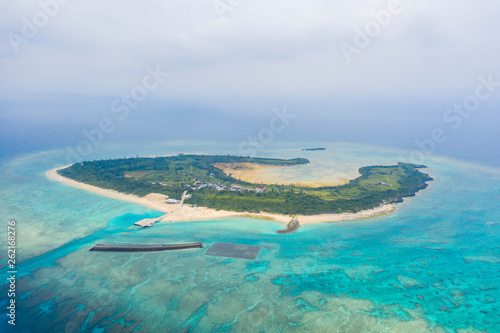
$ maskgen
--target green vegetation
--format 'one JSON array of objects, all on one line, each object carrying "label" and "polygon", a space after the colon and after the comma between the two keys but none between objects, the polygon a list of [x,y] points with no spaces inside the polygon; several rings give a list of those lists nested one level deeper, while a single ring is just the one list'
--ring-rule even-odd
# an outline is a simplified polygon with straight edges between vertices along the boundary
[{"label": "green vegetation", "polygon": [[152,193],[161,193],[173,198],[180,199],[182,193],[187,190],[193,196],[185,203],[206,207],[233,211],[266,212],[284,214],[296,214],[309,215],[329,213],[355,212],[376,207],[384,203],[400,202],[405,197],[412,196],[418,191],[427,187],[426,182],[432,180],[428,175],[417,170],[426,166],[403,163],[392,166],[372,166],[364,167],[359,170],[361,176],[344,185],[318,188],[300,187],[289,185],[267,185],[264,193],[255,192],[255,187],[259,185],[241,181],[234,178],[212,165],[218,163],[253,163],[278,166],[289,166],[309,163],[308,159],[300,158],[288,160],[231,156],[185,155],[181,154],[176,156],[149,158],[128,158],[111,160],[89,161],[75,164],[59,172],[62,176],[103,188],[112,189],[125,193],[143,196]]}]

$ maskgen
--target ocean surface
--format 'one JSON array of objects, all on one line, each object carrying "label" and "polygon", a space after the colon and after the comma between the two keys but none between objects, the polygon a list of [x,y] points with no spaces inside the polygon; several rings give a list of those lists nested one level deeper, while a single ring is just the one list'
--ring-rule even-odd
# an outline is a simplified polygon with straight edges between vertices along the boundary
[{"label": "ocean surface", "polygon": [[[137,220],[162,215],[146,207],[105,197],[49,180],[44,174],[47,170],[67,164],[65,150],[50,150],[0,159],[0,208],[5,231],[9,220],[16,220],[16,255],[16,326],[7,325],[7,285],[2,287],[0,330],[26,332],[500,332],[500,169],[441,157],[426,159],[426,170],[434,179],[425,190],[397,205],[395,213],[371,219],[301,226],[297,232],[285,235],[275,233],[284,225],[275,221],[245,218],[227,218],[196,222],[165,223],[142,229],[132,225]],[[301,145],[273,143],[259,155],[285,158],[304,157],[311,159],[310,172],[334,170],[349,173],[364,165],[392,164],[408,158],[409,151],[367,145],[343,143],[319,143],[326,151],[304,152]],[[237,145],[188,142],[160,142],[148,145],[103,145],[91,155],[92,159],[131,156],[150,156],[183,153],[237,154]],[[88,252],[97,243],[120,244],[128,243],[162,244],[203,241],[204,249],[151,253],[110,253]],[[209,256],[204,253],[215,241],[262,246],[256,260]],[[0,270],[4,280],[8,275],[5,261],[1,261]],[[6,252],[6,237],[1,237],[0,244]],[[311,177],[304,170],[303,179]]]}]

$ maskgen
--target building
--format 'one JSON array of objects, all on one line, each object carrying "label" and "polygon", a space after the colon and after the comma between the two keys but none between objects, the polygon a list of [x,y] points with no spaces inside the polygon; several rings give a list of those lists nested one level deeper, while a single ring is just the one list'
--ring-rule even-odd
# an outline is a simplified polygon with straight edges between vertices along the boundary
[{"label": "building", "polygon": [[180,203],[180,200],[172,199],[170,199],[170,198],[166,200],[166,203],[169,204],[175,204]]},{"label": "building", "polygon": [[236,184],[232,184],[229,186],[229,190],[232,191],[238,191],[243,192],[244,190],[245,189],[241,186],[235,185]]},{"label": "building", "polygon": [[266,191],[266,187],[261,185],[261,186],[256,187],[256,193],[264,193]]}]

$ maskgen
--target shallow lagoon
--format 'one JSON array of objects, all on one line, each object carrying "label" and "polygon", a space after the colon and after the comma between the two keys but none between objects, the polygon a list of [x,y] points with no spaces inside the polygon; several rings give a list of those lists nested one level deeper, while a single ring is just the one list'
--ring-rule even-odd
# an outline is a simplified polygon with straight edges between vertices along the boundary
[{"label": "shallow lagoon", "polygon": [[[275,234],[284,224],[266,220],[235,218],[198,222],[158,224],[151,228],[139,229],[132,225],[134,221],[161,214],[141,206],[103,197],[46,180],[44,171],[64,164],[64,153],[55,151],[34,154],[2,162],[1,189],[3,200],[0,204],[6,219],[15,218],[18,223],[18,250],[19,270],[25,275],[18,280],[19,319],[17,328],[35,332],[55,331],[82,332],[216,331],[283,332],[303,331],[374,332],[451,332],[455,330],[500,332],[500,292],[497,288],[500,280],[500,174],[498,170],[445,159],[428,160],[429,172],[435,179],[428,188],[398,206],[395,213],[373,219],[302,226],[295,234]],[[345,144],[329,144],[325,152],[301,152],[299,147],[283,145],[266,152],[265,156],[284,157],[308,157],[322,169],[329,164],[346,172],[364,165],[395,163],[405,156],[404,152],[375,147]],[[131,155],[155,155],[186,152],[233,153],[228,146],[217,148],[185,143],[144,147],[106,147],[99,151],[97,158]],[[203,241],[205,248],[182,251],[150,253],[100,253],[87,251],[94,243],[169,243]],[[262,246],[256,260],[250,260],[208,256],[203,253],[215,242],[236,243]]]}]

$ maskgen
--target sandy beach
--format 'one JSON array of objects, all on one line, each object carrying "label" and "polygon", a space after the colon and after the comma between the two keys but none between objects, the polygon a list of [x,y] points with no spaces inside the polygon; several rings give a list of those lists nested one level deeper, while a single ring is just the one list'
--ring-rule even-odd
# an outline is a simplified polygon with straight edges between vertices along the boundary
[{"label": "sandy beach", "polygon": [[98,187],[75,181],[71,179],[64,177],[56,172],[69,166],[65,166],[60,168],[50,170],[45,174],[48,178],[68,185],[76,187],[99,194],[105,196],[127,201],[141,204],[165,213],[171,212],[179,208],[179,204],[167,204],[165,201],[168,197],[162,194],[152,193],[144,197],[139,197],[135,195],[125,194],[114,190],[104,189]]},{"label": "sandy beach", "polygon": [[[46,175],[49,179],[96,193],[101,195],[144,205],[154,209],[165,213],[159,221],[168,222],[192,221],[203,219],[211,219],[236,216],[257,218],[270,219],[286,223],[290,222],[291,216],[260,212],[262,213],[236,212],[218,210],[202,207],[191,207],[187,205],[180,207],[180,204],[168,204],[164,201],[169,197],[165,195],[154,193],[149,194],[144,197],[139,197],[134,195],[121,193],[114,190],[105,189],[79,182],[64,177],[56,172],[69,166],[53,169],[47,172]],[[301,225],[305,224],[354,220],[374,217],[386,214],[392,212],[396,208],[391,204],[385,204],[370,210],[366,210],[356,213],[329,214],[309,215],[298,215],[297,217]]]}]

